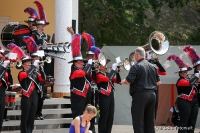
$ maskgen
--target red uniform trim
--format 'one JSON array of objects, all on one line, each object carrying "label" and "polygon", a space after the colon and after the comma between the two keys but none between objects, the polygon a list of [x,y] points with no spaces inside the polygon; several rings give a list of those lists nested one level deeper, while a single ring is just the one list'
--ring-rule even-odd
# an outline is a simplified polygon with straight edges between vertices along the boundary
[{"label": "red uniform trim", "polygon": [[5,75],[6,81],[8,85],[12,84],[10,83],[8,73],[6,71]]},{"label": "red uniform trim", "polygon": [[[8,74],[9,73],[5,72],[5,79],[8,85],[12,84],[10,83],[8,78]],[[2,86],[2,79],[0,82],[0,86]]]},{"label": "red uniform trim", "polygon": [[70,78],[71,79],[80,78],[86,76],[86,72],[82,70],[75,70],[72,74]]},{"label": "red uniform trim", "polygon": [[119,84],[119,82],[117,82],[117,78],[115,77],[114,76],[113,81],[114,83]]},{"label": "red uniform trim", "polygon": [[97,77],[97,83],[104,82],[109,82],[110,79],[108,77],[101,74],[98,74]]},{"label": "red uniform trim", "polygon": [[42,77],[41,74],[38,74],[38,78],[40,82],[44,82],[45,81]]},{"label": "red uniform trim", "polygon": [[193,89],[189,95],[182,94],[181,97],[181,98],[189,101],[193,101],[191,100],[193,99],[195,94],[196,94],[196,91]]},{"label": "red uniform trim", "polygon": [[165,72],[160,71],[160,69],[158,68],[156,68],[158,72],[159,75],[165,76],[167,74],[166,70]]},{"label": "red uniform trim", "polygon": [[28,73],[24,72],[20,72],[19,75],[19,81],[21,81],[26,78],[28,77]]},{"label": "red uniform trim", "polygon": [[90,84],[89,86],[89,83],[86,82],[85,89],[84,87],[83,91],[78,90],[74,88],[72,91],[74,93],[78,95],[86,98]]},{"label": "red uniform trim", "polygon": [[35,88],[35,86],[34,82],[32,82],[30,87],[28,91],[29,92],[24,92],[26,91],[22,90],[22,95],[23,95],[29,98]]},{"label": "red uniform trim", "polygon": [[189,81],[184,79],[180,79],[177,85],[178,86],[186,86],[184,87],[190,86],[190,82]]},{"label": "red uniform trim", "polygon": [[111,92],[112,88],[112,86],[109,82],[108,85],[107,90],[106,90],[102,88],[100,88],[100,93],[105,94],[103,95],[109,96]]}]

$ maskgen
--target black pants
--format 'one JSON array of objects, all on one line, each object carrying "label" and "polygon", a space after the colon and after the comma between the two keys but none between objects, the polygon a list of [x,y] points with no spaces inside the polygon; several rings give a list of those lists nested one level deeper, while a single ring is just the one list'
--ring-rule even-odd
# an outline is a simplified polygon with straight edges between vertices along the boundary
[{"label": "black pants", "polygon": [[46,91],[45,93],[46,89],[46,86],[45,88],[42,84],[42,89],[43,93],[42,98],[40,93],[39,92],[38,99],[38,104],[36,112],[36,117],[38,117],[42,116],[42,112],[43,104],[45,99]]},{"label": "black pants", "polygon": [[159,100],[158,102],[159,96],[159,86],[157,86],[157,90],[155,90],[156,97],[155,108],[155,120],[157,115],[158,104]]},{"label": "black pants", "polygon": [[155,103],[156,99],[155,92],[154,90],[146,90],[146,91],[135,93],[133,94],[132,99],[132,106],[131,108],[132,118],[134,133],[144,133],[144,128],[146,132],[147,133],[155,133],[154,125],[155,117]]},{"label": "black pants", "polygon": [[[95,133],[95,117],[91,119],[90,122],[90,126],[89,130],[90,130],[94,133]],[[96,103],[97,102],[93,100],[96,100],[95,96],[95,92],[94,94],[95,90],[91,90],[91,103],[94,107]]]},{"label": "black pants", "polygon": [[2,127],[4,115],[5,107],[5,89],[1,87],[0,88],[0,133],[2,131]]},{"label": "black pants", "polygon": [[71,107],[72,115],[73,119],[80,115],[82,115],[84,110],[85,110],[85,108],[87,104],[91,104],[91,90],[89,87],[89,90],[87,94],[86,98],[82,96],[80,96],[71,92],[71,98],[70,96],[71,103]]},{"label": "black pants", "polygon": [[[44,62],[44,66],[43,66],[45,74],[47,75],[45,76],[50,76],[51,71],[50,73],[51,67],[51,63]],[[45,57],[46,57],[46,56],[45,55]]]},{"label": "black pants", "polygon": [[7,119],[7,112],[8,108],[5,108],[4,112],[4,116],[3,119]]},{"label": "black pants", "polygon": [[[179,127],[182,129],[177,132],[180,133],[194,133],[194,131],[196,123],[198,112],[199,107],[198,105],[197,98],[195,98],[191,101],[185,100],[181,98],[177,98],[177,104],[179,111],[180,119],[179,123]],[[187,128],[187,129],[184,129],[184,127]],[[190,130],[187,130],[188,128]]]},{"label": "black pants", "polygon": [[32,133],[34,127],[34,123],[36,112],[37,107],[38,103],[38,94],[36,89],[36,87],[32,93],[29,98],[25,96],[22,95],[21,102],[21,123],[20,127],[21,133]]},{"label": "black pants", "polygon": [[99,96],[99,101],[100,113],[100,117],[98,123],[98,132],[101,133],[111,133],[114,117],[114,94],[113,90],[112,90],[110,95],[108,96],[104,95],[100,93]]},{"label": "black pants", "polygon": [[44,99],[45,98],[41,97],[40,93],[38,96],[38,106],[36,112],[36,117],[41,117],[42,115],[42,109],[43,107]]}]

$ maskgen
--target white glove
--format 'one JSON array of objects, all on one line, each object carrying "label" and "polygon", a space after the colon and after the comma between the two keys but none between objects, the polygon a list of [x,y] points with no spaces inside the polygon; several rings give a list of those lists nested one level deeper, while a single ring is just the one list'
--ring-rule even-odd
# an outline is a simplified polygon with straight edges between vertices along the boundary
[{"label": "white glove", "polygon": [[200,73],[195,73],[195,75],[198,79],[200,75]]},{"label": "white glove", "polygon": [[10,62],[11,61],[8,60],[4,61],[2,66],[6,68]]},{"label": "white glove", "polygon": [[117,63],[114,63],[112,66],[112,70],[114,70],[114,72],[117,68]]},{"label": "white glove", "polygon": [[88,65],[89,63],[91,66],[92,62],[92,59],[89,59],[88,61]]},{"label": "white glove", "polygon": [[147,54],[147,60],[153,59],[152,58],[152,57],[150,53],[149,52],[145,53]]},{"label": "white glove", "polygon": [[40,61],[39,60],[35,60],[33,64],[33,65],[37,67],[38,66]]}]

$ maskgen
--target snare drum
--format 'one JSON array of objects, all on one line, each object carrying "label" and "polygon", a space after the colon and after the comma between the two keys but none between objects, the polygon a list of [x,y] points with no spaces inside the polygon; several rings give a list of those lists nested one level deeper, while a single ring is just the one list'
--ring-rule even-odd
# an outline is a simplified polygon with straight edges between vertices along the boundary
[{"label": "snare drum", "polygon": [[54,83],[55,79],[51,77],[47,77],[46,81],[44,83],[44,87],[49,87],[53,85],[54,85]]},{"label": "snare drum", "polygon": [[16,94],[16,92],[6,91],[5,105],[6,108],[14,108],[15,106],[16,98],[15,100]]},{"label": "snare drum", "polygon": [[4,47],[7,48],[7,45],[11,42],[15,43],[18,46],[22,48],[26,48],[26,44],[23,40],[23,36],[30,36],[32,33],[31,29],[26,25],[21,24],[9,25],[10,24],[6,25],[2,30],[1,35],[1,40]]}]

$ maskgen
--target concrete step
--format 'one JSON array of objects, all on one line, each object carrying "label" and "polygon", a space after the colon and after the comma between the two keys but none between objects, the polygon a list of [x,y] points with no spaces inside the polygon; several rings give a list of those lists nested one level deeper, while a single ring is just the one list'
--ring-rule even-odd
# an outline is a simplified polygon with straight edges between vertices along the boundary
[{"label": "concrete step", "polygon": [[[67,128],[61,128],[57,129],[41,129],[33,130],[33,133],[68,133],[69,131],[69,129]],[[3,131],[3,133],[20,133],[20,131],[19,130],[15,131],[11,130],[12,131]]]},{"label": "concrete step", "polygon": [[[71,122],[73,118],[61,118],[57,119],[49,119],[39,120],[35,120],[34,125],[47,125],[62,124],[71,123]],[[20,124],[20,120],[9,120],[11,121],[7,121],[3,122],[3,126],[19,126]]]},{"label": "concrete step", "polygon": [[[54,114],[71,114],[71,109],[69,108],[64,108],[60,109],[43,109],[42,112],[43,115]],[[8,116],[16,116],[21,115],[21,110],[8,110],[7,115]]]},{"label": "concrete step", "polygon": [[[63,104],[71,104],[70,99],[62,98],[52,98],[50,99],[45,99],[44,101],[44,105],[50,105]],[[18,97],[17,96],[15,104],[16,106],[20,106],[21,104],[21,99],[22,98]]]}]

